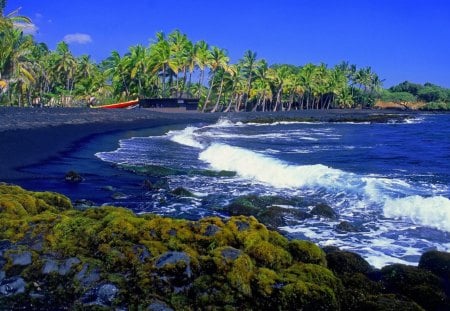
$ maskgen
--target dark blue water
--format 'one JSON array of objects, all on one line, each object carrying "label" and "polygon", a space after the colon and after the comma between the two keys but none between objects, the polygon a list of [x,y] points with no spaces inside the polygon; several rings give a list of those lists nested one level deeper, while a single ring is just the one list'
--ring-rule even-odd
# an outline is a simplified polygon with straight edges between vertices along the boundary
[{"label": "dark blue water", "polygon": [[[302,198],[312,205],[305,208],[312,209],[314,201],[329,204],[339,216],[337,220],[317,218],[294,221],[292,226],[279,228],[289,236],[311,240],[323,246],[333,245],[359,253],[377,267],[393,262],[416,264],[423,251],[430,249],[450,250],[450,115],[442,115],[424,115],[404,123],[377,124],[325,123],[284,123],[267,125],[243,124],[222,120],[214,125],[162,130],[158,133],[144,131],[118,134],[106,137],[95,137],[57,160],[29,169],[49,177],[44,180],[26,181],[34,189],[49,189],[65,193],[74,199],[85,198],[101,203],[126,206],[138,212],[152,212],[164,215],[194,219],[219,213],[215,207],[225,205],[238,196],[252,194]],[[153,165],[185,169],[191,168],[236,171],[235,177],[211,177],[194,174],[168,177],[170,189],[182,186],[197,194],[197,198],[177,198],[169,195],[167,191],[148,191],[141,186],[145,177],[116,168],[116,164]],[[81,185],[69,185],[61,182],[61,172],[81,167],[87,178]],[[341,221],[349,221],[363,229],[359,232],[343,232],[335,229]],[[121,198],[112,199],[118,192]]]}]

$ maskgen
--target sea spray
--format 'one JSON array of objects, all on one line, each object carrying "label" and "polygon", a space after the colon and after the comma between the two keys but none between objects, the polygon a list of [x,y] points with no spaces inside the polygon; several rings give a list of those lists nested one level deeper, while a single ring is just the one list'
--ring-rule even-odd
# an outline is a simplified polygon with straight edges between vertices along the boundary
[{"label": "sea spray", "polygon": [[416,224],[450,232],[450,200],[442,196],[428,197],[427,198],[417,195],[402,198],[390,199],[386,200],[383,210],[385,217],[392,218],[397,218],[410,221]]}]

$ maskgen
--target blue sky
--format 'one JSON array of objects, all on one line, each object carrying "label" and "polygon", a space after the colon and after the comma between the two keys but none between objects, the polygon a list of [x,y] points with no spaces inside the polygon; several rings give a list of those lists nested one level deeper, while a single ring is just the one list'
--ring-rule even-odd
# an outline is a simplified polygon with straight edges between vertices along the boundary
[{"label": "blue sky", "polygon": [[114,50],[125,53],[130,46],[138,44],[148,45],[158,31],[169,32],[177,28],[194,41],[202,40],[228,50],[232,62],[237,61],[248,48],[256,52],[258,57],[266,59],[270,64],[285,63],[300,65],[310,62],[317,64],[323,62],[332,66],[345,59],[359,67],[370,66],[383,80],[386,87],[407,80],[420,83],[431,82],[450,88],[450,0],[444,0],[297,0],[222,1],[204,0],[187,0],[183,1],[165,0],[156,1],[80,0],[76,1],[56,0],[8,0],[6,13],[21,6],[21,14],[31,17],[36,26],[35,39],[40,42],[44,42],[52,49],[65,38],[75,55],[90,54],[95,61],[102,61]]}]

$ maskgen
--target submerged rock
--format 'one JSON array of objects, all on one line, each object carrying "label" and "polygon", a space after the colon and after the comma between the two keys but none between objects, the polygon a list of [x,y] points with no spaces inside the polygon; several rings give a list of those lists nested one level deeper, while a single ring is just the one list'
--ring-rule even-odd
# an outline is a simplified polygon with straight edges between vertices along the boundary
[{"label": "submerged rock", "polygon": [[65,178],[64,178],[66,182],[75,183],[79,183],[83,181],[83,177],[78,173],[75,171],[70,171],[66,173]]}]

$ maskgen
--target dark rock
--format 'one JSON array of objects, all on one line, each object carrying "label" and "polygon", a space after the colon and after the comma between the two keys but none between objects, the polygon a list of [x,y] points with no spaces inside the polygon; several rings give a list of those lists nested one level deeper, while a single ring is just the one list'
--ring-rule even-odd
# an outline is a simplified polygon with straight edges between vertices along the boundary
[{"label": "dark rock", "polygon": [[450,303],[443,290],[442,280],[438,277],[429,271],[412,266],[397,264],[382,267],[381,272],[382,278],[381,280],[387,291],[393,293],[405,296],[411,299],[427,310],[450,310]]},{"label": "dark rock", "polygon": [[74,208],[81,210],[83,210],[89,208],[90,208],[96,205],[93,201],[88,200],[84,199],[79,199],[81,200],[76,200],[74,203]]},{"label": "dark rock", "polygon": [[328,254],[341,251],[338,247],[334,246],[325,246],[321,249],[327,254]]},{"label": "dark rock", "polygon": [[9,254],[9,256],[11,260],[13,265],[24,266],[30,265],[32,262],[32,256],[31,252],[27,251],[26,252],[18,253],[13,253]]},{"label": "dark rock", "polygon": [[187,276],[189,279],[192,275],[192,272],[190,266],[190,259],[188,255],[184,252],[170,251],[161,255],[156,259],[155,263],[155,267],[159,269],[163,269],[168,267],[169,266],[176,266],[180,265],[184,267],[184,269],[183,274]]},{"label": "dark rock", "polygon": [[165,302],[158,300],[153,300],[147,308],[147,311],[174,311],[174,309],[170,308]]},{"label": "dark rock", "polygon": [[43,250],[43,241],[36,241],[31,247],[31,249],[35,251],[40,252]]},{"label": "dark rock", "polygon": [[65,275],[69,273],[73,266],[77,265],[82,262],[77,258],[75,257],[71,257],[66,260],[59,266],[58,273],[61,275]]},{"label": "dark rock", "polygon": [[10,296],[22,293],[24,293],[26,284],[24,280],[20,277],[11,277],[13,278],[3,279],[0,283],[0,294],[4,296]]},{"label": "dark rock", "polygon": [[195,195],[193,193],[186,189],[182,187],[179,187],[171,191],[172,194],[176,196],[185,197],[195,197]]},{"label": "dark rock", "polygon": [[65,176],[65,180],[66,182],[75,183],[79,183],[83,181],[83,180],[82,176],[78,173],[74,171],[68,171]]},{"label": "dark rock", "polygon": [[6,240],[1,240],[0,243],[0,256],[4,256],[3,255],[5,251],[10,249],[13,245],[10,241]]},{"label": "dark rock", "polygon": [[142,245],[135,245],[134,247],[133,245],[133,250],[134,254],[138,257],[140,262],[143,263],[148,259],[152,256],[151,255],[147,248],[148,247],[146,247]]},{"label": "dark rock", "polygon": [[233,261],[237,259],[242,253],[242,251],[238,249],[231,247],[225,247],[221,252],[222,257],[228,261]]},{"label": "dark rock", "polygon": [[209,224],[211,225],[208,225],[205,231],[204,235],[208,237],[213,236],[219,231],[220,231],[220,229],[217,225],[213,224]]},{"label": "dark rock", "polygon": [[321,204],[316,205],[311,211],[311,214],[326,218],[332,219],[336,219],[337,218],[337,214],[334,211],[329,205],[321,203]]},{"label": "dark rock", "polygon": [[59,268],[59,266],[58,262],[52,259],[47,259],[49,260],[46,260],[44,265],[42,269],[42,273],[45,274],[55,273],[58,272]]},{"label": "dark rock", "polygon": [[0,269],[0,281],[2,281],[5,277],[6,276],[5,271],[1,271]]},{"label": "dark rock", "polygon": [[113,284],[111,284],[107,283],[109,284],[104,284],[99,287],[97,291],[98,298],[98,302],[102,305],[110,306],[117,295],[119,291],[119,289]]},{"label": "dark rock", "polygon": [[373,269],[368,262],[363,259],[360,255],[351,252],[343,251],[338,251],[336,252],[331,252],[326,255],[326,259],[328,264],[328,268],[337,274],[350,273],[359,273],[366,274],[372,271]]},{"label": "dark rock", "polygon": [[391,294],[387,294],[383,295],[370,295],[364,296],[364,298],[356,307],[355,305],[353,310],[382,311],[388,311],[392,310],[401,311],[423,311],[423,309],[413,301],[403,299]]},{"label": "dark rock", "polygon": [[0,257],[0,269],[3,268],[4,265],[6,264],[7,260],[2,257]]},{"label": "dark rock", "polygon": [[338,231],[345,232],[360,232],[361,230],[359,227],[347,221],[342,221],[336,226],[336,230]]},{"label": "dark rock", "polygon": [[[277,206],[271,206],[266,208],[261,209],[255,216],[258,220],[270,228],[275,229],[279,227],[285,226],[296,222],[302,220],[312,217],[309,213],[296,208],[288,208]],[[289,218],[293,220],[295,221],[289,221]]]},{"label": "dark rock", "polygon": [[437,275],[450,282],[450,253],[437,251],[434,250],[426,252],[421,256],[419,264],[419,268],[425,269]]},{"label": "dark rock", "polygon": [[154,186],[152,182],[150,180],[146,179],[142,184],[142,188],[145,190],[149,191],[154,190]]},{"label": "dark rock", "polygon": [[75,276],[75,277],[79,282],[85,286],[91,285],[96,282],[100,281],[100,273],[98,269],[96,268],[89,269],[89,265],[88,264],[84,264],[81,270]]},{"label": "dark rock", "polygon": [[237,227],[238,231],[244,231],[249,229],[250,227],[250,226],[247,222],[243,221],[236,221],[235,223]]},{"label": "dark rock", "polygon": [[167,178],[159,178],[153,185],[153,189],[156,190],[166,190],[168,191],[170,189],[169,182]]}]

